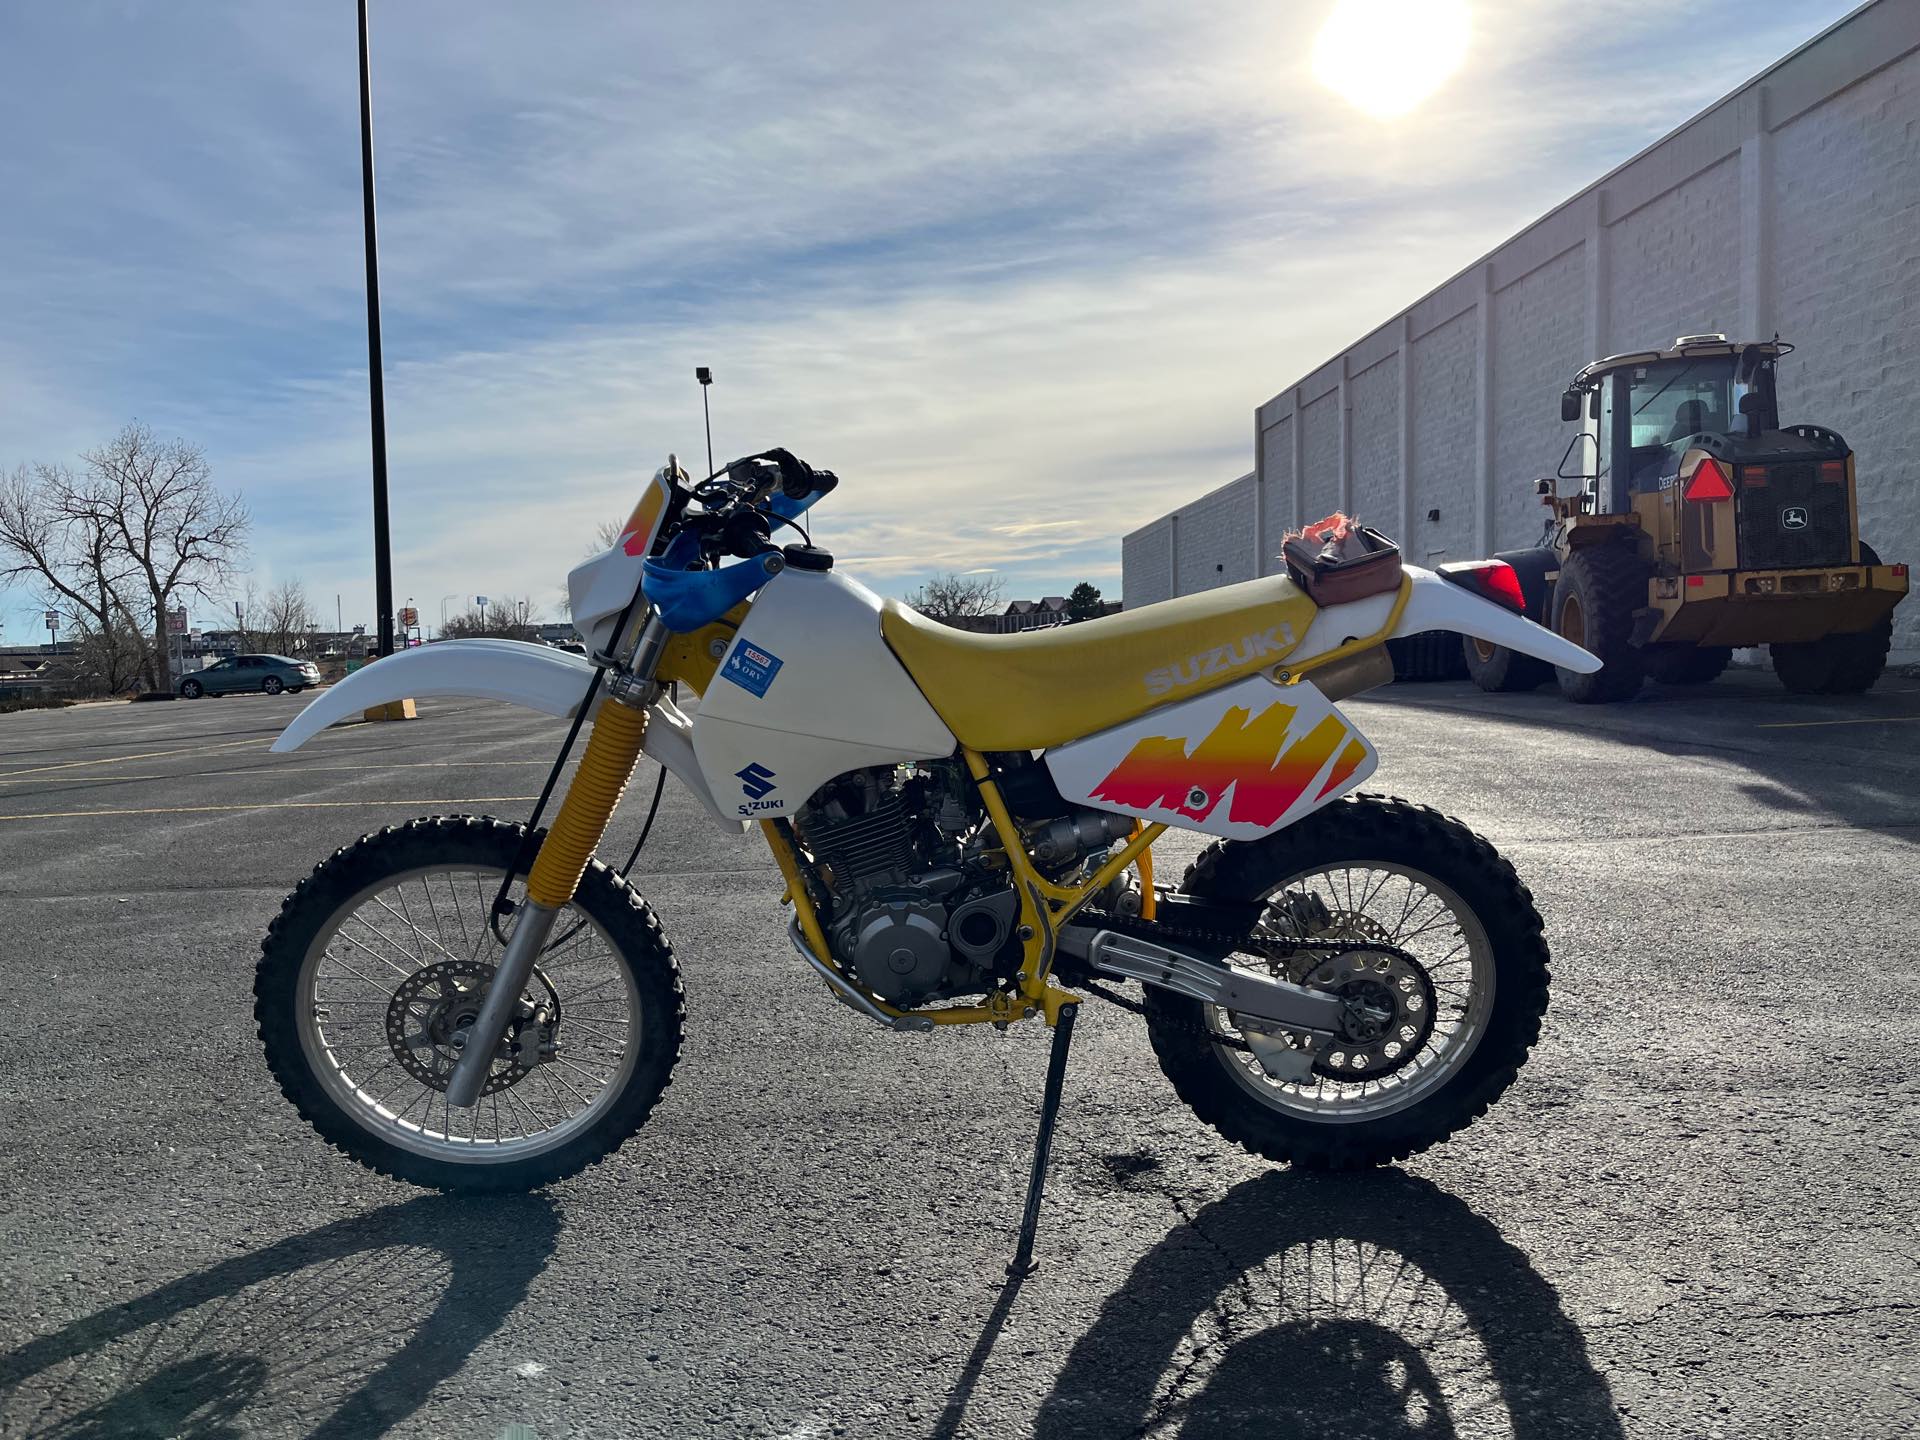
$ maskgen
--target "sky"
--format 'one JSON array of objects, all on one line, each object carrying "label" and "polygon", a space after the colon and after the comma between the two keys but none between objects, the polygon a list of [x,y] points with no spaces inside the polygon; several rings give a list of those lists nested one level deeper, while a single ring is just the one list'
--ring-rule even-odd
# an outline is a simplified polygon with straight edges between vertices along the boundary
[{"label": "sky", "polygon": [[[412,599],[430,628],[476,594],[524,596],[554,619],[565,575],[672,451],[700,474],[705,452],[695,365],[710,365],[717,459],[781,444],[842,477],[813,526],[843,570],[892,595],[939,571],[997,571],[1009,598],[1063,592],[1084,578],[1117,595],[1122,533],[1251,468],[1253,407],[1852,8],[1813,0],[1622,0],[1581,5],[1414,0],[1186,5],[1115,0],[647,5],[581,0],[373,0],[373,74],[396,601]],[[0,465],[71,460],[133,419],[204,446],[217,481],[247,498],[256,584],[299,578],[325,617],[373,625],[371,513],[354,4],[65,2],[0,8]],[[0,639],[31,644],[42,627],[34,592],[0,591]],[[1408,29],[1435,12],[1460,22],[1439,44]],[[193,601],[195,623],[218,623],[219,603]]]}]

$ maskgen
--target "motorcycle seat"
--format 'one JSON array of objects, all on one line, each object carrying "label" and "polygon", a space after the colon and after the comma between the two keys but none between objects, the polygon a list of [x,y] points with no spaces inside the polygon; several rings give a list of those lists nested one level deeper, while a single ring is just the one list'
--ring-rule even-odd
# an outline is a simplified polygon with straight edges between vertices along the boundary
[{"label": "motorcycle seat", "polygon": [[1211,690],[1275,664],[1294,649],[1317,613],[1315,603],[1286,576],[1272,576],[1180,597],[1082,622],[1009,634],[980,633],[949,627],[897,601],[885,601],[881,616],[882,635],[935,711],[964,746],[981,752],[1042,749],[1109,728],[1163,705]]}]

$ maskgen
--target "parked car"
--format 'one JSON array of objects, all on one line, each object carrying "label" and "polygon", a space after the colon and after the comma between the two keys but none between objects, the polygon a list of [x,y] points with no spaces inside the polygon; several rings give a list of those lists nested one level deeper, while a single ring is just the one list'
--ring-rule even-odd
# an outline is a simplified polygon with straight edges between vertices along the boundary
[{"label": "parked car", "polygon": [[319,683],[319,669],[313,664],[278,655],[257,654],[229,657],[183,678],[178,691],[185,698],[196,699],[202,696],[239,692],[294,693]]}]

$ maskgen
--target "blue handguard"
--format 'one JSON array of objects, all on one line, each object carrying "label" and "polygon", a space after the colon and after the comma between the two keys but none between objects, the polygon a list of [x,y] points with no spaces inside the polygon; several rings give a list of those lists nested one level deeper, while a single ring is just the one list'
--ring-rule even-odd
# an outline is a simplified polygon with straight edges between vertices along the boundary
[{"label": "blue handguard", "polygon": [[676,537],[659,560],[648,559],[643,566],[643,591],[669,630],[679,634],[694,631],[716,620],[767,583],[778,568],[778,556],[772,553],[714,569],[697,570],[686,568],[699,558],[699,538],[690,532]]}]

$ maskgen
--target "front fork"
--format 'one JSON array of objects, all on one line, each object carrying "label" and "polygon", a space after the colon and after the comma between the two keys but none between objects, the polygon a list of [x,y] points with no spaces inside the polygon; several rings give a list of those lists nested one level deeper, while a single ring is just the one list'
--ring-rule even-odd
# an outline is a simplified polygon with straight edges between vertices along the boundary
[{"label": "front fork", "polygon": [[639,760],[651,707],[660,691],[653,678],[670,634],[657,614],[650,611],[640,631],[630,665],[613,673],[577,772],[528,873],[525,899],[476,1019],[468,1030],[444,1097],[448,1105],[470,1107],[477,1103],[528,980],[561,911],[569,904]]}]

